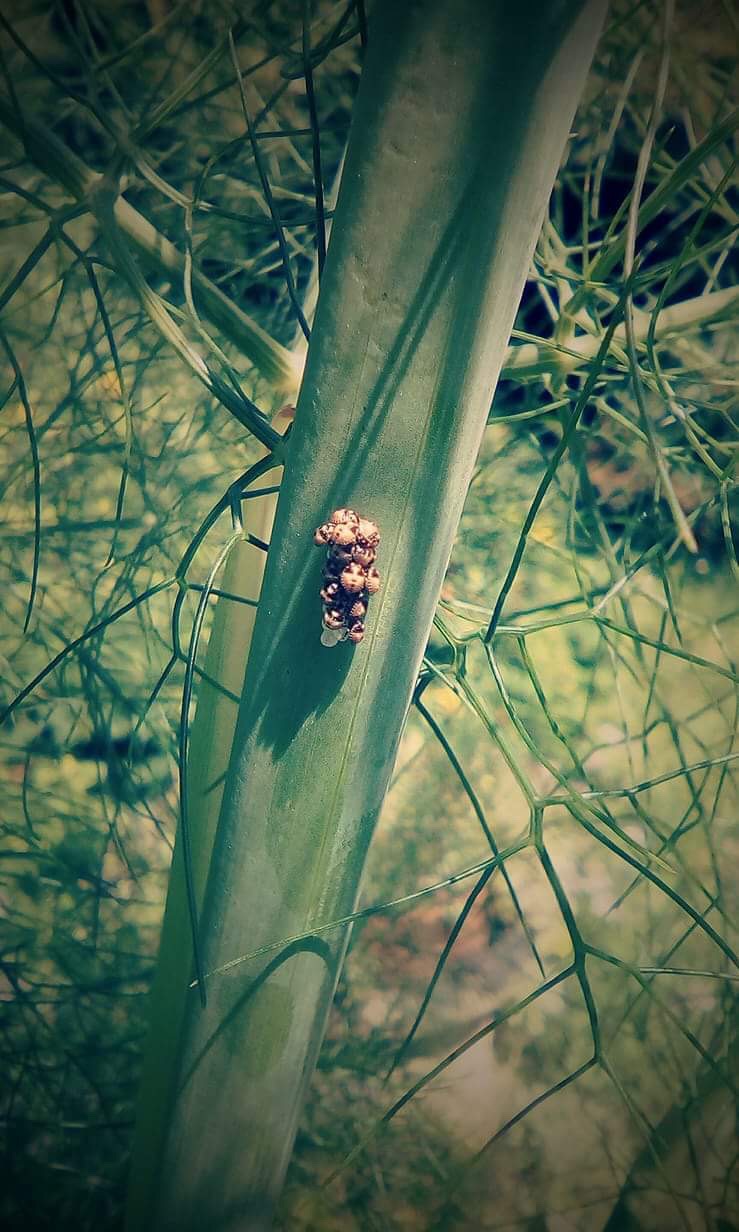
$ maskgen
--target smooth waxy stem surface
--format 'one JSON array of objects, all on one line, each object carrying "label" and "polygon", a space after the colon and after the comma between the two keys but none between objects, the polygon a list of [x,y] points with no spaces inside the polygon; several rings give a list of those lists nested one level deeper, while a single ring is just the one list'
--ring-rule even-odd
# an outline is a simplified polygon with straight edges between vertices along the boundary
[{"label": "smooth waxy stem surface", "polygon": [[[508,338],[546,205],[606,8],[602,1],[509,4],[503,0],[379,0],[372,12],[369,45],[257,617],[234,747],[202,913],[202,942],[207,972],[256,949],[341,916],[354,908],[368,844],[380,810]],[[151,1226],[166,1229],[267,1229],[287,1166],[303,1098],[315,1063],[347,937],[336,930],[210,976],[205,1011],[193,988],[177,1039],[178,1071]],[[313,532],[334,506],[368,510],[382,529],[382,590],[374,597],[363,643],[329,653],[321,647],[315,600],[321,585],[321,554],[313,550]]]}]

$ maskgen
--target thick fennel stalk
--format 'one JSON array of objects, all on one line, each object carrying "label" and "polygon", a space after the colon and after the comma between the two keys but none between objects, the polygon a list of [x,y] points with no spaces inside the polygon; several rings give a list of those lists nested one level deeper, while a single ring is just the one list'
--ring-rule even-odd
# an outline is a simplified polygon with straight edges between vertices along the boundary
[{"label": "thick fennel stalk", "polygon": [[[168,1037],[177,1073],[161,1160],[152,1160],[158,1188],[140,1228],[260,1230],[268,1227],[287,1167],[303,1098],[315,1063],[347,937],[341,929],[218,973],[218,968],[247,952],[351,912],[356,900],[365,854],[379,813],[497,379],[543,215],[606,8],[603,0],[550,0],[513,6],[501,0],[379,0],[372,12],[370,41],[248,661],[243,696],[203,904],[201,931],[209,1000],[204,1010],[194,988]],[[350,504],[380,523],[383,588],[372,604],[365,641],[357,649],[320,647],[320,552],[312,546],[312,528],[340,504]]]}]

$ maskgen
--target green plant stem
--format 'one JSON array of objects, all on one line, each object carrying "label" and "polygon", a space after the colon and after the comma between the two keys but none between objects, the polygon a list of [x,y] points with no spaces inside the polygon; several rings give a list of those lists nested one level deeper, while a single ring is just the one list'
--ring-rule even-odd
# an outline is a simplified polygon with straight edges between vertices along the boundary
[{"label": "green plant stem", "polygon": [[[596,333],[582,333],[567,341],[567,345],[559,345],[553,341],[549,346],[545,341],[528,342],[509,348],[501,375],[507,379],[530,380],[550,375],[563,376],[582,368],[596,355],[602,338]],[[739,306],[739,287],[734,286],[691,298],[663,309],[658,316],[658,335],[661,340],[722,318],[736,311]],[[646,347],[652,321],[650,314],[633,307],[633,326],[635,343]],[[626,329],[621,323],[614,332],[611,349],[621,353],[626,344]]]},{"label": "green plant stem", "polygon": [[[291,352],[279,344],[200,271],[193,269],[192,280],[200,310],[277,389],[293,393],[299,385],[300,371]],[[101,179],[45,125],[19,113],[7,98],[0,97],[0,120],[21,142],[29,159],[43,172],[77,200],[85,203],[94,215],[100,199],[97,189]],[[150,267],[172,278],[175,283],[181,284],[185,265],[185,256],[122,196],[118,194],[112,204],[113,216],[122,233]]]},{"label": "green plant stem", "polygon": [[[604,2],[513,6],[497,0],[397,4],[382,0],[373,9],[368,51],[279,502],[201,919],[205,970],[214,971],[245,952],[353,912],[367,848],[380,810],[508,339],[554,177],[605,12]],[[181,1230],[229,1225],[257,1231],[268,1227],[289,1158],[301,1105],[316,1060],[348,934],[342,930],[325,938],[313,937],[209,980],[207,1009],[190,993],[176,1047],[178,1078],[163,1159],[150,1161],[160,1185],[150,1227]],[[372,605],[362,646],[320,647],[320,560],[311,535],[333,506],[347,503],[376,519],[382,530],[383,589]]]},{"label": "green plant stem", "polygon": [[[146,1226],[157,1177],[152,1165],[159,1158],[175,1073],[177,1053],[175,1045],[183,1018],[192,966],[191,918],[185,866],[185,843],[181,829],[175,844],[156,972],[150,1000],[150,1027],[143,1068],[129,1182],[127,1226],[134,1232]],[[187,778],[192,874],[196,913],[201,909],[234,734],[237,706],[233,698],[240,695],[256,615],[255,608],[224,597],[216,605],[191,733]],[[260,592],[266,556],[247,543],[240,543],[229,557],[224,572],[223,589],[237,598],[253,600]],[[246,502],[245,525],[260,537],[269,538],[275,505],[273,493]]]}]

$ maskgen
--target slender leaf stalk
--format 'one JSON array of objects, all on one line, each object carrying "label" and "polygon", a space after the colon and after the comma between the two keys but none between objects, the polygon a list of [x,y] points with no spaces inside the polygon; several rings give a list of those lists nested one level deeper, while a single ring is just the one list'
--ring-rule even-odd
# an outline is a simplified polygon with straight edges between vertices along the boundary
[{"label": "slender leaf stalk", "polygon": [[[300,379],[300,367],[289,350],[279,344],[201,271],[194,268],[192,278],[199,309],[257,368],[278,389],[291,393],[297,389]],[[93,213],[102,202],[97,189],[101,178],[45,125],[18,112],[7,98],[0,97],[0,120],[21,142],[29,159],[42,171],[80,202],[85,202]],[[113,204],[113,215],[120,230],[148,265],[181,285],[185,262],[184,255],[120,194]]]},{"label": "slender leaf stalk", "polygon": [[[177,1054],[174,1045],[183,1016],[192,966],[191,922],[185,873],[183,834],[178,832],[173,858],[156,975],[151,995],[150,1028],[143,1069],[129,1183],[127,1226],[134,1230],[145,1226],[157,1177],[151,1165],[159,1158],[170,1100]],[[240,696],[257,609],[222,597],[216,605],[191,733],[187,784],[195,905],[200,913],[236,723],[237,706],[233,698]],[[245,542],[236,545],[226,562],[221,589],[230,595],[251,599],[259,596],[265,565],[265,554]],[[276,502],[274,494],[246,501],[245,526],[260,538],[269,539]]]}]

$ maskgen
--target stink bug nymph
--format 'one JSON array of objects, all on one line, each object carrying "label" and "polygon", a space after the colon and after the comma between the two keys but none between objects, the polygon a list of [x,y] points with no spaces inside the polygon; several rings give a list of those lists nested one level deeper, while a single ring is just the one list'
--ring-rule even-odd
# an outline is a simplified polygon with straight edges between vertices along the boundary
[{"label": "stink bug nymph", "polygon": [[377,524],[349,507],[341,507],[333,511],[328,521],[320,525],[314,533],[314,544],[328,548],[323,574],[324,581],[320,593],[323,606],[321,643],[326,646],[333,646],[344,640],[358,645],[365,637],[365,623],[370,597],[380,589],[380,575],[374,565],[380,534]]},{"label": "stink bug nymph", "polygon": [[367,576],[366,571],[358,564],[352,561],[342,572],[340,576],[340,582],[343,589],[349,594],[359,594],[364,590]]}]

